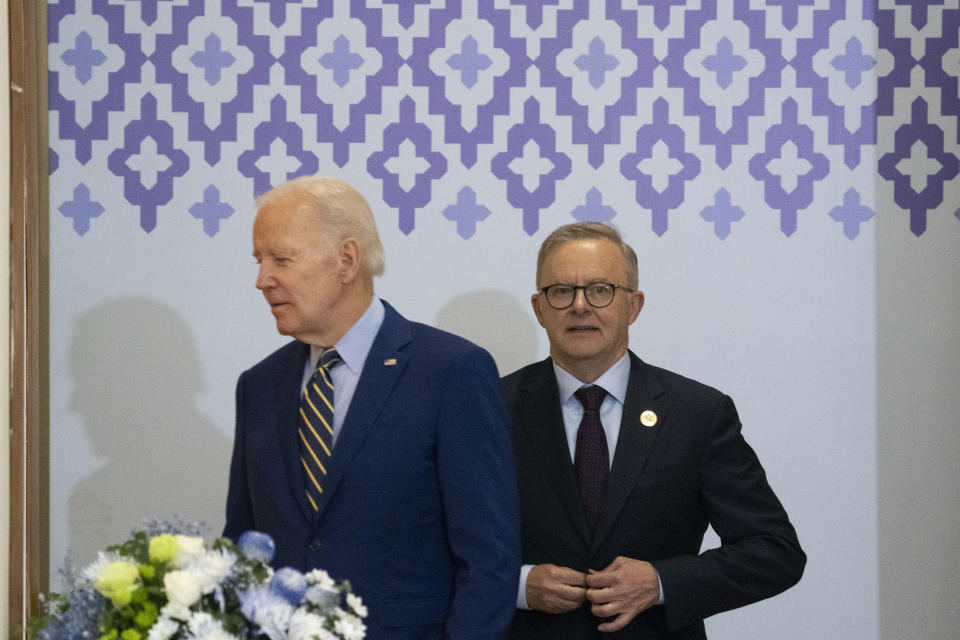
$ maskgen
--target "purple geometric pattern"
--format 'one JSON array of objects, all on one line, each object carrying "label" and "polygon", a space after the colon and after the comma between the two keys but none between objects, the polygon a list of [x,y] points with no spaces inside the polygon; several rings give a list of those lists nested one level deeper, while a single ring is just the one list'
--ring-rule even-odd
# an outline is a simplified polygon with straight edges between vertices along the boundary
[{"label": "purple geometric pattern", "polygon": [[[174,147],[173,129],[169,123],[157,118],[157,99],[149,93],[142,98],[140,105],[140,118],[129,123],[124,129],[124,146],[113,151],[108,158],[108,165],[112,173],[123,178],[125,198],[140,209],[140,227],[149,234],[157,225],[157,208],[169,202],[173,197],[173,179],[187,173],[190,163],[187,153]],[[144,153],[144,143],[149,142],[156,150],[152,157]]]},{"label": "purple geometric pattern", "polygon": [[[406,235],[415,232],[417,215],[443,216],[464,240],[475,238],[479,222],[530,235],[540,232],[540,213],[569,212],[573,219],[636,222],[630,208],[650,210],[655,234],[667,233],[670,213],[692,203],[691,180],[698,191],[695,208],[719,240],[777,210],[782,234],[796,233],[799,211],[836,221],[827,226],[853,240],[877,214],[860,201],[890,185],[883,207],[909,211],[911,232],[924,233],[928,212],[943,208],[960,172],[960,10],[944,0],[596,0],[393,0],[332,2],[325,0],[61,0],[48,3],[50,150],[52,224],[69,224],[78,236],[110,227],[90,222],[106,214],[103,195],[121,183],[126,207],[110,202],[108,215],[125,216],[149,233],[162,220],[178,219],[217,240],[221,226],[249,197],[293,176],[340,168],[346,177],[361,173],[378,180],[382,192],[364,194],[397,212],[396,224]],[[521,225],[491,211],[505,206],[523,214]]]},{"label": "purple geometric pattern", "polygon": [[[881,156],[878,166],[879,174],[894,183],[894,199],[897,205],[910,212],[910,230],[918,237],[925,232],[927,224],[927,212],[943,203],[944,185],[946,181],[954,179],[960,171],[960,162],[955,154],[945,151],[944,130],[928,121],[928,103],[922,98],[915,98],[911,108],[912,121],[898,128],[895,134],[895,151]],[[915,162],[918,151],[926,156],[926,161]],[[916,175],[921,172],[926,174],[918,181]]]},{"label": "purple geometric pattern", "polygon": [[[764,196],[767,203],[781,212],[781,231],[789,237],[797,230],[797,213],[811,204],[814,196],[814,182],[825,178],[829,169],[829,161],[826,156],[817,152],[813,143],[813,132],[808,125],[798,123],[797,102],[789,97],[782,105],[782,122],[767,129],[765,140],[765,150],[753,156],[749,163],[750,175],[764,183]],[[788,141],[795,146],[797,155],[793,165],[798,165],[797,160],[804,160],[809,166],[807,171],[797,175],[793,186],[786,185],[781,174],[770,170],[772,164],[784,159],[783,152]]]},{"label": "purple geometric pattern", "polygon": [[[654,120],[652,124],[645,125],[636,132],[636,151],[625,155],[621,162],[621,173],[636,184],[636,199],[639,204],[652,210],[652,230],[661,237],[668,229],[668,212],[680,206],[684,199],[684,184],[697,176],[700,172],[700,161],[694,154],[685,152],[685,134],[682,128],[669,122],[669,105],[665,99],[659,98],[654,104]],[[652,158],[656,144],[665,144],[670,157],[680,165],[680,169],[668,176],[666,188],[658,188],[654,183],[653,177],[639,166],[644,160]]]},{"label": "purple geometric pattern", "polygon": [[[416,120],[416,104],[409,95],[400,102],[400,120],[387,126],[383,133],[383,150],[372,154],[367,161],[368,172],[383,182],[383,197],[387,204],[398,209],[399,230],[408,235],[414,230],[416,209],[423,207],[431,201],[431,183],[445,174],[447,170],[447,162],[443,154],[432,150],[431,133],[430,128]],[[410,187],[404,187],[401,183],[401,175],[390,168],[390,160],[400,158],[400,145],[408,141],[413,144],[417,158],[422,158],[427,166],[424,171],[416,173],[414,184]]]},{"label": "purple geometric pattern", "polygon": [[855,239],[859,234],[861,224],[866,222],[873,218],[875,214],[870,208],[860,203],[860,195],[854,188],[850,188],[844,195],[844,202],[842,206],[838,206],[832,209],[829,214],[832,219],[843,224],[843,234],[851,240]]},{"label": "purple geometric pattern", "polygon": [[737,222],[745,216],[744,210],[738,206],[732,205],[730,194],[725,188],[721,188],[715,195],[713,205],[708,206],[702,210],[700,214],[703,219],[714,224],[714,234],[723,241],[730,233],[732,223]]},{"label": "purple geometric pattern", "polygon": [[[510,203],[523,211],[523,229],[529,235],[534,235],[539,228],[539,211],[553,204],[556,199],[556,183],[570,175],[571,162],[569,157],[557,150],[556,131],[541,120],[540,105],[535,98],[529,98],[524,104],[524,121],[509,128],[507,149],[493,157],[491,168],[494,175],[507,183],[507,198]],[[522,158],[528,143],[536,146],[538,155],[551,166],[550,170],[540,175],[534,188],[530,189],[525,184],[525,174],[514,169],[514,162]]]}]

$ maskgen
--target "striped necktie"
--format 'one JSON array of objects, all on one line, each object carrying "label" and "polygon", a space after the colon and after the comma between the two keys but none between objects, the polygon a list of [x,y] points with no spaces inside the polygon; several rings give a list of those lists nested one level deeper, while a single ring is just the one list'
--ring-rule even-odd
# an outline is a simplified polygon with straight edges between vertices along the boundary
[{"label": "striped necktie", "polygon": [[337,351],[331,347],[322,352],[313,375],[301,393],[299,412],[301,419],[299,429],[301,460],[305,473],[305,481],[307,497],[314,511],[318,511],[322,488],[333,446],[333,435],[334,387],[330,370],[342,361]]}]

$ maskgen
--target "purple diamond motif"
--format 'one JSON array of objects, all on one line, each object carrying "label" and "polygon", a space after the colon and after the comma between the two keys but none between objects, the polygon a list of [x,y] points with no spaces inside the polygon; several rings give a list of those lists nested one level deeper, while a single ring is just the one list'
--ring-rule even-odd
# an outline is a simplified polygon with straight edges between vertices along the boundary
[{"label": "purple diamond motif", "polygon": [[[460,8],[453,2],[446,9],[432,9],[428,36],[414,39],[413,54],[405,61],[413,70],[414,85],[427,87],[429,93],[428,108],[430,113],[442,115],[444,119],[444,142],[461,145],[460,160],[468,169],[476,164],[478,145],[494,143],[493,124],[495,116],[508,114],[510,110],[509,97],[511,88],[525,86],[527,69],[531,64],[522,39],[511,37],[509,9],[493,9],[493,0],[482,0],[477,4],[478,18],[493,26],[494,46],[509,57],[509,69],[493,79],[493,94],[489,101],[477,108],[475,125],[469,131],[461,118],[462,106],[446,95],[445,79],[437,75],[430,67],[431,53],[445,45],[447,27],[452,21],[461,17]],[[461,45],[461,52],[446,61],[452,68],[460,71],[464,86],[471,87],[478,77],[478,73],[487,68],[491,58],[468,42],[476,40],[470,36]]]},{"label": "purple diamond motif", "polygon": [[462,42],[460,52],[449,57],[447,62],[451,69],[461,71],[461,80],[465,87],[474,87],[478,78],[478,72],[487,69],[492,64],[492,60],[487,55],[479,53],[477,40],[471,36],[467,36]]},{"label": "purple diamond motif", "polygon": [[[960,48],[960,10],[943,11],[942,38],[927,38],[926,43],[926,51],[920,62],[925,72],[925,83],[927,87],[939,87],[940,93],[941,113],[956,119],[960,114],[960,92],[958,92],[958,75],[960,75],[960,59],[954,50],[952,58],[944,58],[950,51]],[[960,127],[958,127],[956,142],[960,142]]]},{"label": "purple diamond motif", "polygon": [[[625,155],[621,161],[621,173],[636,184],[636,199],[639,204],[652,210],[652,230],[661,237],[668,229],[668,211],[681,205],[684,199],[684,183],[693,179],[700,173],[700,161],[694,154],[685,152],[685,135],[683,129],[669,121],[669,106],[665,98],[658,98],[653,106],[654,122],[643,126],[636,133],[636,151]],[[670,174],[665,188],[659,189],[655,186],[653,176],[643,171],[640,166],[643,161],[653,157],[655,148],[659,144],[665,145],[670,158],[680,165],[680,170]]]},{"label": "purple diamond motif", "polygon": [[490,210],[485,206],[477,204],[476,192],[471,188],[465,185],[458,193],[457,202],[446,207],[443,212],[444,217],[456,223],[458,234],[465,239],[472,237],[476,230],[477,222],[484,220],[490,215]]},{"label": "purple diamond motif", "polygon": [[[188,76],[173,66],[172,58],[175,50],[182,45],[188,45],[189,32],[187,28],[175,29],[171,34],[158,34],[156,52],[153,57],[156,65],[157,81],[171,85],[173,110],[187,114],[187,136],[189,140],[200,141],[204,144],[204,160],[211,165],[217,165],[221,158],[221,144],[237,140],[237,116],[241,113],[251,113],[253,109],[253,92],[255,85],[269,84],[269,69],[276,60],[269,54],[268,37],[252,35],[253,10],[249,7],[236,7],[236,0],[224,0],[220,12],[237,24],[237,43],[253,53],[252,68],[236,77],[236,94],[231,100],[220,105],[220,121],[211,128],[204,119],[204,109],[215,107],[196,100],[190,93]],[[217,35],[211,34],[206,38],[204,49],[194,53],[190,59],[194,65],[203,68],[206,81],[213,85],[220,82],[223,70],[235,64],[235,56],[221,49],[222,41]],[[173,7],[176,22],[186,25],[201,13],[204,6],[200,5]]]},{"label": "purple diamond motif", "polygon": [[859,235],[861,224],[871,220],[875,214],[870,208],[860,203],[860,194],[853,188],[849,188],[844,195],[844,205],[833,208],[828,215],[834,220],[843,224],[843,234],[852,241]]},{"label": "purple diamond motif", "polygon": [[[877,139],[877,103],[860,106],[860,126],[854,131],[848,131],[845,120],[845,110],[858,108],[854,105],[836,104],[830,100],[829,80],[817,74],[813,67],[813,57],[829,42],[831,26],[844,19],[845,11],[842,0],[831,0],[830,9],[815,11],[814,16],[814,37],[798,40],[797,54],[791,63],[797,70],[798,86],[811,88],[812,110],[815,115],[826,116],[828,120],[828,143],[842,145],[844,150],[844,163],[851,168],[858,166],[861,159],[861,147],[875,144]],[[831,63],[834,68],[844,72],[846,84],[852,88],[861,84],[863,72],[876,66],[876,59],[862,54],[862,42],[852,37],[847,41],[845,53],[834,57]],[[880,77],[881,86],[885,79]]]},{"label": "purple diamond motif", "polygon": [[219,231],[220,221],[229,217],[234,213],[234,208],[230,205],[220,201],[220,191],[211,183],[204,191],[203,200],[192,205],[189,209],[192,216],[203,221],[203,229],[208,236],[212,237]]},{"label": "purple diamond motif", "polygon": [[[370,155],[367,162],[368,173],[382,181],[384,199],[387,204],[398,209],[399,228],[406,236],[415,228],[415,210],[430,203],[432,181],[441,178],[447,171],[447,162],[442,153],[432,151],[431,134],[430,128],[416,120],[416,107],[413,98],[407,96],[400,103],[400,121],[388,125],[383,132],[384,142],[383,150]],[[391,159],[399,158],[401,153],[401,144],[407,141],[412,143],[416,151],[416,156],[424,160],[427,166],[425,170],[417,173],[412,188],[405,188],[400,184],[401,180],[400,175],[391,171],[387,165]]]},{"label": "purple diamond motif", "polygon": [[[333,161],[342,168],[350,160],[350,143],[365,142],[367,134],[366,120],[368,115],[383,113],[382,99],[383,88],[397,85],[398,71],[404,61],[398,52],[398,38],[385,36],[379,31],[383,25],[381,10],[367,8],[365,3],[351,3],[351,16],[361,21],[366,27],[366,42],[350,42],[346,34],[341,34],[349,46],[341,45],[342,50],[355,52],[364,46],[374,48],[381,54],[382,64],[379,70],[365,79],[366,92],[362,100],[349,107],[349,123],[342,130],[334,124],[333,101],[323,99],[336,91],[337,87],[320,85],[316,74],[304,70],[301,60],[306,50],[317,46],[318,26],[323,20],[333,17],[332,3],[321,2],[318,9],[302,13],[300,36],[286,38],[284,54],[278,59],[284,70],[286,84],[300,87],[300,108],[305,117],[315,115],[317,128],[317,142],[333,144]],[[333,83],[344,82],[350,77],[348,68],[356,63],[358,58],[346,57],[334,67],[339,78]],[[321,60],[320,65],[333,64],[334,58],[328,58],[326,64]],[[337,52],[332,46],[323,56]]]},{"label": "purple diamond motif", "polygon": [[288,164],[286,173],[281,170],[282,178],[277,183],[299,176],[316,173],[318,166],[318,158],[311,152],[304,149],[303,132],[299,125],[288,121],[286,116],[287,104],[283,97],[278,95],[271,100],[271,120],[258,124],[254,131],[255,148],[241,153],[238,159],[238,167],[242,175],[253,178],[255,193],[264,193],[272,187],[271,173],[261,169],[259,165],[262,158],[271,156],[272,147],[275,141],[280,141],[285,145],[287,156],[295,159]]},{"label": "purple diamond motif", "polygon": [[59,156],[53,148],[48,148],[48,175],[52,175],[57,169],[59,165]]},{"label": "purple diamond motif", "polygon": [[733,74],[743,69],[747,63],[745,59],[741,56],[733,53],[733,48],[732,43],[728,38],[724,37],[717,42],[717,52],[705,58],[703,62],[704,67],[709,70],[715,72],[717,79],[717,84],[724,89],[728,88],[733,82]]},{"label": "purple diamond motif", "polygon": [[190,59],[193,64],[199,68],[203,68],[206,81],[211,85],[215,85],[220,82],[222,69],[227,68],[234,64],[236,58],[228,52],[222,50],[220,38],[215,34],[211,33],[206,37],[204,50],[195,52]]},{"label": "purple diamond motif", "polygon": [[[879,37],[879,46],[889,51],[894,56],[894,69],[885,76],[878,78],[877,114],[883,116],[893,115],[895,108],[895,88],[911,87],[910,75],[912,69],[917,63],[912,54],[910,37],[896,37],[896,13],[894,9],[879,9],[880,0],[870,0],[871,4],[864,7],[864,15],[873,15],[873,20],[877,24]],[[814,91],[814,96],[818,95],[819,91]]]},{"label": "purple diamond motif", "polygon": [[[797,230],[797,212],[807,207],[812,202],[814,193],[814,182],[823,179],[829,171],[829,160],[815,150],[812,130],[806,125],[799,123],[797,117],[797,103],[793,98],[789,98],[782,104],[782,122],[769,128],[765,136],[765,152],[754,155],[749,162],[750,175],[764,183],[764,199],[770,206],[781,211],[781,231],[789,237]],[[787,141],[795,146],[797,154],[795,161],[803,160],[810,165],[808,170],[795,176],[796,184],[793,188],[785,189],[781,175],[771,172],[768,167],[771,162],[784,162],[781,153]]]},{"label": "purple diamond motif", "polygon": [[616,216],[616,212],[614,208],[603,203],[601,193],[595,186],[587,192],[585,199],[585,203],[574,208],[572,212],[573,218],[581,222],[599,222],[608,223]]},{"label": "purple diamond motif", "polygon": [[333,51],[323,55],[320,59],[321,64],[334,72],[334,82],[342,88],[348,84],[351,71],[360,67],[363,63],[363,57],[356,53],[350,51],[350,44],[348,39],[341,34],[335,40],[333,44]]},{"label": "purple diamond motif", "polygon": [[745,216],[744,210],[738,206],[732,205],[730,194],[724,187],[715,193],[714,204],[706,207],[700,212],[701,217],[705,220],[714,224],[714,234],[723,241],[730,234],[732,223],[737,222]]},{"label": "purple diamond motif", "polygon": [[[749,80],[748,98],[732,108],[730,127],[723,131],[718,127],[717,109],[702,98],[700,92],[700,79],[689,74],[685,67],[685,58],[691,52],[701,48],[701,33],[706,23],[717,18],[716,0],[702,0],[702,8],[698,10],[689,9],[685,16],[685,32],[683,37],[669,40],[668,55],[661,61],[668,73],[668,86],[682,88],[684,96],[684,114],[699,117],[699,143],[716,146],[716,162],[723,169],[731,164],[733,146],[747,144],[749,136],[749,119],[764,114],[766,90],[780,86],[782,69],[787,65],[781,53],[780,39],[766,37],[766,14],[764,10],[752,10],[750,0],[734,0],[733,16],[749,28],[749,48],[764,55],[764,70]],[[731,66],[727,66],[731,79],[735,69]]]},{"label": "purple diamond motif", "polygon": [[[924,99],[917,97],[912,104],[912,122],[900,126],[895,133],[895,151],[880,158],[878,168],[880,175],[894,183],[894,200],[901,207],[910,211],[910,229],[918,237],[925,232],[927,224],[927,212],[943,203],[944,183],[957,176],[960,166],[957,156],[944,149],[944,132],[940,127],[928,121],[928,105]],[[920,142],[926,147],[926,166],[939,163],[940,169],[934,173],[923,167],[917,168],[927,173],[923,188],[918,189],[914,186],[911,173],[903,172],[901,163],[914,164],[914,150]]]},{"label": "purple diamond motif", "polygon": [[[621,121],[623,117],[636,114],[638,88],[653,87],[653,71],[659,64],[653,53],[653,39],[638,36],[637,11],[622,10],[614,3],[607,3],[607,18],[619,26],[621,33],[619,42],[612,42],[611,47],[627,49],[637,57],[637,67],[631,75],[621,78],[618,99],[604,108],[604,124],[598,132],[590,126],[588,106],[577,101],[573,91],[573,79],[559,71],[556,58],[565,51],[574,47],[574,26],[589,15],[589,2],[575,2],[572,9],[557,12],[557,37],[542,41],[541,53],[533,63],[540,69],[542,86],[555,88],[557,114],[572,117],[572,138],[574,143],[587,145],[589,163],[594,169],[604,163],[605,145],[618,144],[621,140]],[[588,53],[577,60],[577,66],[590,74],[591,84],[605,80],[598,65],[606,66],[606,72],[611,69],[604,45],[595,39],[590,44]]]},{"label": "purple diamond motif", "polygon": [[82,182],[75,187],[73,194],[73,200],[64,202],[58,209],[64,217],[72,218],[74,231],[82,237],[89,229],[91,219],[100,216],[105,209],[99,202],[91,201],[89,188]]},{"label": "purple diamond motif", "polygon": [[[499,153],[492,160],[491,167],[494,175],[507,183],[507,199],[513,205],[521,209],[523,213],[523,229],[531,237],[539,228],[539,211],[554,203],[556,196],[556,183],[570,174],[571,162],[569,157],[557,150],[556,132],[553,127],[541,121],[539,102],[531,96],[524,104],[524,122],[513,125],[508,132],[507,150]],[[539,177],[536,187],[531,190],[524,185],[524,176],[512,169],[510,164],[524,156],[524,147],[531,142],[538,146],[541,159],[545,158],[553,167]]]},{"label": "purple diamond motif", "polygon": [[[157,118],[157,100],[152,94],[148,93],[142,97],[140,118],[127,124],[124,129],[124,146],[113,151],[108,157],[108,166],[112,173],[123,178],[125,199],[140,208],[140,227],[149,234],[157,225],[157,208],[169,202],[173,196],[173,181],[187,172],[190,163],[187,154],[174,147],[173,129],[170,124]],[[157,151],[153,157],[143,157],[141,148],[146,139],[151,139]],[[131,161],[135,167],[131,169]]]},{"label": "purple diamond motif", "polygon": [[61,59],[67,64],[74,67],[76,80],[85,85],[90,79],[93,67],[102,65],[106,60],[106,56],[98,49],[92,48],[92,39],[86,31],[82,31],[75,37],[75,48],[67,50],[61,55]]},{"label": "purple diamond motif", "polygon": [[[83,165],[91,159],[93,140],[107,140],[109,133],[108,120],[111,112],[122,112],[126,107],[124,97],[125,85],[137,83],[141,81],[141,69],[146,59],[141,49],[139,36],[124,33],[124,7],[102,3],[94,3],[93,12],[102,16],[109,25],[109,42],[120,47],[124,55],[123,67],[108,74],[108,93],[93,104],[90,122],[84,125],[77,123],[75,103],[60,93],[60,80],[58,72],[50,71],[48,75],[48,92],[49,108],[59,114],[59,140],[75,140],[75,157]],[[51,42],[57,41],[60,23],[65,17],[76,13],[75,0],[63,0],[59,3],[47,5],[47,13],[49,38]]]}]

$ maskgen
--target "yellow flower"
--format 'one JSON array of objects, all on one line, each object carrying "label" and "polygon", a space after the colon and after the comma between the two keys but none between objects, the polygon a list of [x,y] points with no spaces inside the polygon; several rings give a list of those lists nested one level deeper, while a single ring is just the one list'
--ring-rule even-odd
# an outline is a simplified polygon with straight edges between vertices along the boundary
[{"label": "yellow flower", "polygon": [[172,561],[178,555],[180,546],[176,536],[169,534],[163,534],[150,539],[149,546],[149,559],[151,563],[156,564],[166,563]]},{"label": "yellow flower", "polygon": [[135,564],[125,561],[115,561],[106,566],[94,582],[94,586],[98,592],[112,601],[115,607],[122,607],[130,603],[133,593],[138,587],[138,570]]}]

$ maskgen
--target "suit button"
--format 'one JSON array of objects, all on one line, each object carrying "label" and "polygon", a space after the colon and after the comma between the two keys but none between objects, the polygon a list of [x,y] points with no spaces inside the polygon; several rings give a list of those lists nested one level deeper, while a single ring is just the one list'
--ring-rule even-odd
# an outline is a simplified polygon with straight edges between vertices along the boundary
[{"label": "suit button", "polygon": [[308,550],[313,551],[320,551],[322,548],[322,542],[318,540],[312,540],[308,545]]}]

